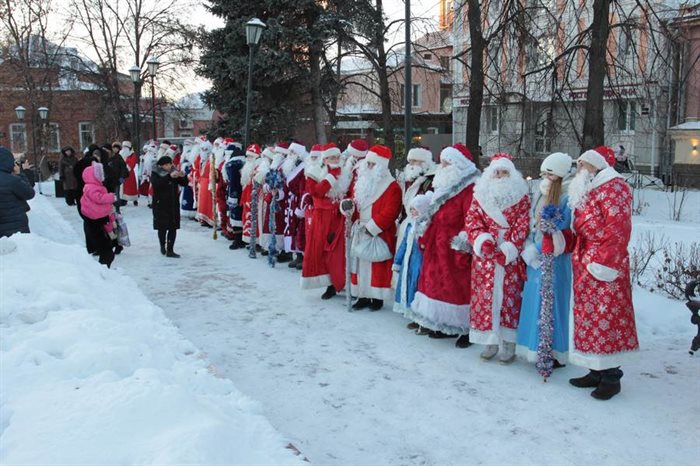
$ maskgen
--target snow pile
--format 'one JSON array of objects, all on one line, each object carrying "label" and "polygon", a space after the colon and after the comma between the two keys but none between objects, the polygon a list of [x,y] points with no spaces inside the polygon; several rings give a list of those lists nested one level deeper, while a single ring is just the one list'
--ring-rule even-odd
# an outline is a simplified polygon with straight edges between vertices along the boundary
[{"label": "snow pile", "polygon": [[[58,243],[35,234],[0,239],[0,464],[299,464],[301,460],[284,447],[288,444],[259,412],[260,407],[240,393],[229,380],[215,377],[204,356],[171,325],[161,310],[147,299],[129,277],[99,265],[78,246]],[[41,196],[32,206],[49,216],[53,210]],[[72,227],[56,217],[59,234]],[[50,224],[45,217],[39,225]]]}]

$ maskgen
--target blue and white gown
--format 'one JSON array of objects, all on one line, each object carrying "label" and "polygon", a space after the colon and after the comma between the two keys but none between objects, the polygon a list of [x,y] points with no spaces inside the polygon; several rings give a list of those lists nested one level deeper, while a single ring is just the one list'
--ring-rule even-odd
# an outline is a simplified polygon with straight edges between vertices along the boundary
[{"label": "blue and white gown", "polygon": [[413,301],[416,292],[423,259],[423,254],[418,244],[417,238],[415,234],[415,225],[413,219],[407,223],[405,232],[395,255],[392,269],[398,273],[398,278],[396,284],[395,301],[393,310],[405,316]]}]

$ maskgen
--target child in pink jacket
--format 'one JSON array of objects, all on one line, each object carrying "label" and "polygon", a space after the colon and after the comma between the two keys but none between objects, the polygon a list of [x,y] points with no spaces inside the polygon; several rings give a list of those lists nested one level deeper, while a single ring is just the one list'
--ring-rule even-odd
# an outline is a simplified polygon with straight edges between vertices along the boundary
[{"label": "child in pink jacket", "polygon": [[83,171],[82,177],[85,184],[80,206],[82,214],[89,219],[96,220],[106,217],[109,217],[104,227],[111,240],[116,238],[115,228],[116,222],[116,216],[114,208],[115,197],[114,194],[108,192],[102,183],[104,180],[104,172],[102,164],[94,161],[91,166],[87,168]]}]

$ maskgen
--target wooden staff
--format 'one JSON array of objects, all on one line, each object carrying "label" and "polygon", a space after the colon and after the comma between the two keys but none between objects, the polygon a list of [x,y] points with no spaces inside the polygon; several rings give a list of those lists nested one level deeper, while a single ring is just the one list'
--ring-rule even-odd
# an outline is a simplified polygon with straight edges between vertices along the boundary
[{"label": "wooden staff", "polygon": [[341,213],[344,217],[345,256],[346,261],[345,268],[346,306],[348,312],[352,312],[351,279],[351,266],[352,218],[355,208],[354,202],[350,199],[344,199],[340,205]]}]

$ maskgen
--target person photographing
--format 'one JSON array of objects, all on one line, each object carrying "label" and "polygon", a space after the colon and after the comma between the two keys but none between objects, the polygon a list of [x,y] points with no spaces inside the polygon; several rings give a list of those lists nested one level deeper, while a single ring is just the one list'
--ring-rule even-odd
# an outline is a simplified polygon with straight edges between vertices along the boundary
[{"label": "person photographing", "polygon": [[150,180],[153,188],[153,197],[152,208],[154,229],[158,231],[161,253],[167,257],[176,258],[181,257],[173,251],[176,238],[176,232],[180,227],[180,217],[179,194],[180,186],[184,187],[188,184],[188,180],[183,171],[176,170],[172,158],[166,155],[159,158],[152,171]]}]

